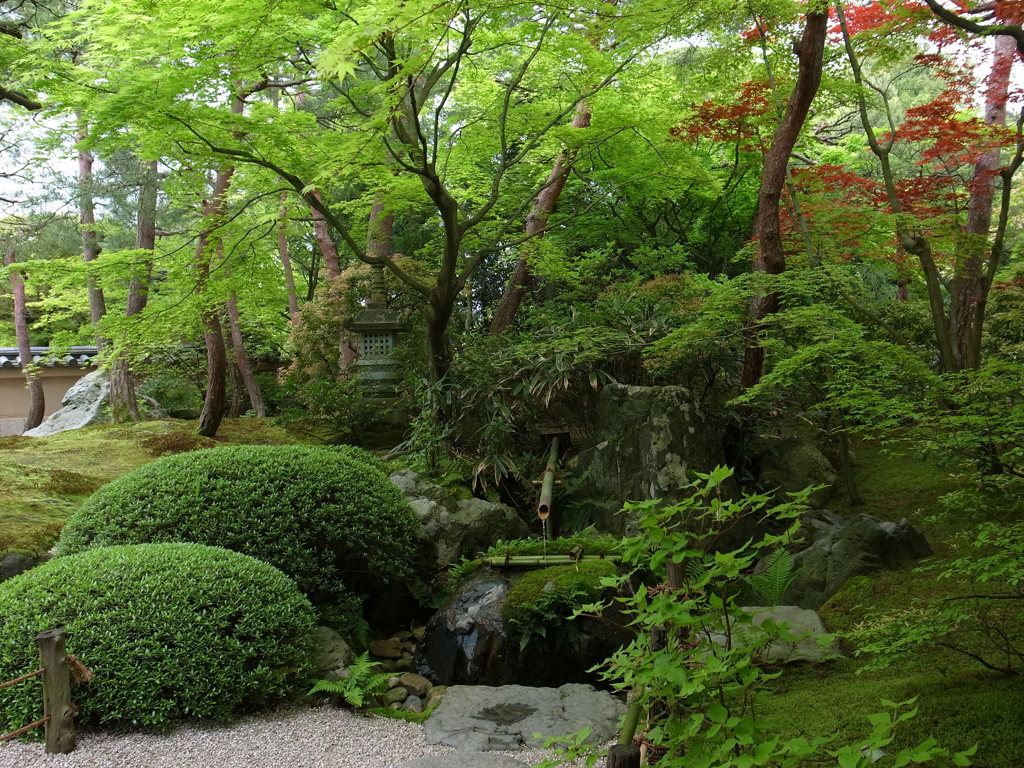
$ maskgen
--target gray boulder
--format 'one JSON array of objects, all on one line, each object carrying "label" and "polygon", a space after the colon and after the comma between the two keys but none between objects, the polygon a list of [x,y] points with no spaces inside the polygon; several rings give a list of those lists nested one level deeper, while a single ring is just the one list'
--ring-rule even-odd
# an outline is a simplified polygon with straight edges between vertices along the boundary
[{"label": "gray boulder", "polygon": [[680,386],[650,387],[610,384],[603,387],[598,395],[597,427],[592,438],[582,445],[579,454],[568,464],[568,474],[587,491],[581,495],[591,503],[599,529],[620,533],[625,522],[622,516],[611,514],[619,509],[623,501],[662,498],[673,500],[688,482],[686,473],[690,468],[705,471],[724,462],[718,429],[714,428],[695,405],[690,391]]},{"label": "gray boulder", "polygon": [[431,679],[445,684],[468,683],[500,684],[506,682],[506,662],[509,645],[508,629],[502,616],[502,607],[511,583],[509,575],[487,569],[476,573],[460,586],[446,603],[429,621],[425,642],[421,645],[417,659],[420,670]]},{"label": "gray boulder", "polygon": [[[36,428],[25,432],[25,436],[40,437],[86,426],[95,423],[110,422],[109,405],[110,379],[108,371],[98,370],[90,373],[78,380],[65,394],[62,400],[62,407]],[[154,399],[142,396],[140,408],[144,419],[158,419],[167,418],[167,413]]]},{"label": "gray boulder", "polygon": [[334,630],[325,626],[315,628],[312,638],[313,648],[311,658],[315,677],[333,681],[344,679],[347,673],[347,668],[355,659],[355,655],[346,641]]},{"label": "gray boulder", "polygon": [[508,506],[476,498],[458,499],[448,491],[426,480],[413,471],[405,470],[391,475],[391,481],[403,494],[421,522],[420,545],[425,557],[427,570],[437,572],[458,561],[462,556],[473,557],[498,541],[526,537],[530,530],[514,510]]},{"label": "gray boulder", "polygon": [[503,755],[474,752],[459,752],[443,755],[436,755],[423,757],[401,763],[395,768],[522,768],[528,764]]},{"label": "gray boulder", "polygon": [[[735,624],[732,629],[732,646],[752,648],[758,661],[773,663],[819,662],[840,656],[838,641],[828,633],[816,611],[792,606],[761,607],[752,606],[741,609],[753,615],[751,624]],[[724,633],[713,633],[709,640],[724,647],[727,639]]]},{"label": "gray boulder", "polygon": [[36,563],[36,559],[31,556],[21,553],[9,552],[0,559],[0,581],[11,578],[32,568]]},{"label": "gray boulder", "polygon": [[804,608],[818,608],[837,592],[846,581],[855,576],[902,562],[932,555],[932,551],[924,535],[905,519],[895,522],[883,521],[865,514],[848,517],[825,510],[812,513],[803,520],[811,545],[794,556],[796,575],[787,592],[787,601]]},{"label": "gray boulder", "polygon": [[519,634],[503,617],[503,608],[510,590],[523,577],[523,572],[484,569],[471,575],[438,610],[428,623],[427,634],[417,650],[416,662],[419,671],[438,684],[500,685],[513,684],[546,686],[597,681],[597,675],[590,670],[632,639],[633,635],[626,618],[612,605],[598,617],[579,617],[571,621],[571,631],[564,628],[549,631],[544,637],[534,634],[526,650],[520,648]]},{"label": "gray boulder", "polygon": [[764,486],[771,489],[778,488],[786,492],[795,492],[811,486],[821,485],[826,486],[812,493],[808,502],[813,506],[820,506],[826,503],[831,496],[837,479],[837,474],[831,462],[821,451],[814,441],[794,437],[782,441],[777,450],[764,457],[761,467],[760,479]]},{"label": "gray boulder", "polygon": [[455,686],[450,688],[439,707],[423,726],[426,743],[448,745],[460,750],[492,751],[515,750],[528,746],[540,746],[544,739],[569,734],[589,726],[591,740],[597,743],[605,742],[617,734],[626,706],[608,693],[586,685],[569,684],[556,688],[535,688],[515,685],[498,687],[480,686]]}]

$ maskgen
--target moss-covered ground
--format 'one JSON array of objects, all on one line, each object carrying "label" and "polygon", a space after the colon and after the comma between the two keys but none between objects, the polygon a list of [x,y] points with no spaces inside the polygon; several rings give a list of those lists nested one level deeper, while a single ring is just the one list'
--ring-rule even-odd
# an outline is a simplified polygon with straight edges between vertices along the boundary
[{"label": "moss-covered ground", "polygon": [[[865,660],[852,657],[821,666],[788,669],[776,683],[762,713],[792,734],[820,735],[838,733],[837,743],[849,743],[870,733],[867,715],[883,710],[882,700],[901,702],[917,697],[918,716],[898,727],[895,749],[916,744],[931,736],[948,749],[962,749],[978,744],[974,765],[984,768],[1008,768],[1024,764],[1024,679],[996,676],[963,656],[940,649],[926,649],[881,671],[864,670]],[[861,512],[892,521],[906,516],[926,534],[935,552],[934,563],[950,557],[956,537],[970,523],[953,518],[935,519],[939,497],[956,488],[956,478],[914,453],[864,444],[857,451],[857,478],[866,503],[852,510],[841,496],[834,499],[830,506],[845,513]],[[848,630],[871,614],[897,610],[915,600],[927,600],[947,595],[954,584],[936,579],[933,572],[918,570],[919,562],[854,578],[819,611],[832,631]]]},{"label": "moss-covered ground", "polygon": [[0,554],[9,551],[35,553],[49,548],[70,514],[98,487],[161,455],[223,444],[277,444],[297,442],[293,436],[263,420],[244,418],[224,420],[215,441],[195,436],[196,422],[170,420],[124,425],[97,425],[40,438],[0,437]]}]

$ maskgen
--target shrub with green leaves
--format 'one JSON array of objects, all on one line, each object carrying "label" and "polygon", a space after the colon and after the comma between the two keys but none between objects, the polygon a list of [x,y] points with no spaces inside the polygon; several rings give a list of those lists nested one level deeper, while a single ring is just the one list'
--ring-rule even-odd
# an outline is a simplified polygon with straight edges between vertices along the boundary
[{"label": "shrub with green leaves", "polygon": [[234,446],[191,452],[156,460],[102,487],[71,517],[61,536],[57,550],[61,556],[94,547],[116,544],[184,541],[220,546],[259,558],[283,570],[318,605],[345,603],[350,595],[411,573],[418,521],[407,503],[371,455],[354,447],[286,446]]},{"label": "shrub with green leaves", "polygon": [[[73,700],[80,707],[79,720],[86,722],[115,722],[163,726],[175,718],[199,716],[227,719],[236,713],[261,706],[292,692],[307,662],[315,615],[311,605],[287,576],[266,563],[225,549],[192,544],[156,544],[106,547],[56,559],[0,584],[0,682],[37,669],[40,658],[35,638],[40,631],[63,626],[68,650],[96,674],[91,683],[74,685]],[[0,733],[9,731],[42,717],[41,679],[35,678],[0,691]]]}]

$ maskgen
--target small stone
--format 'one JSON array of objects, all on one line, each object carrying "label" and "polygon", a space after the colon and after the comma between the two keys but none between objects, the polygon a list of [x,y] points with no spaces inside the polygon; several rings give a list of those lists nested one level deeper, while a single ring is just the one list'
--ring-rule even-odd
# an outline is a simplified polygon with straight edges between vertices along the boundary
[{"label": "small stone", "polygon": [[412,629],[411,633],[414,641],[418,643],[422,641],[425,636],[426,632],[426,626],[420,626]]},{"label": "small stone", "polygon": [[405,671],[413,669],[413,659],[410,657],[400,658],[397,662],[393,662],[395,665],[395,671]]},{"label": "small stone", "polygon": [[415,643],[408,641],[402,643],[402,647],[404,651],[413,654],[416,652],[417,648]]},{"label": "small stone", "polygon": [[377,668],[380,672],[385,672],[385,673],[398,671],[398,666],[396,661],[388,659],[378,663]]},{"label": "small stone", "polygon": [[403,705],[399,702],[393,702],[388,706],[393,710],[401,710]]},{"label": "small stone", "polygon": [[442,700],[442,696],[435,694],[431,693],[426,703],[426,709],[428,710],[432,709],[436,707],[440,704]]},{"label": "small stone", "polygon": [[403,709],[407,711],[416,712],[423,712],[422,700],[420,697],[413,695],[409,695],[403,703]]},{"label": "small stone", "polygon": [[421,675],[411,672],[406,672],[401,675],[399,679],[402,686],[409,690],[411,694],[422,697],[433,687],[429,680]]},{"label": "small stone", "polygon": [[388,679],[387,683],[388,689],[398,687],[401,683],[401,678],[398,676],[393,676]]},{"label": "small stone", "polygon": [[395,638],[390,638],[385,640],[375,640],[370,642],[369,647],[370,653],[375,657],[383,659],[399,659],[402,655],[402,642]]},{"label": "small stone", "polygon": [[402,703],[409,698],[409,692],[404,687],[397,687],[391,689],[383,695],[383,699],[389,704],[394,703]]},{"label": "small stone", "polygon": [[444,685],[437,685],[432,687],[431,692],[431,696],[443,696],[448,690],[448,686]]},{"label": "small stone", "polygon": [[404,642],[410,640],[413,636],[412,632],[407,630],[403,630],[395,633],[394,637],[399,640]]},{"label": "small stone", "polygon": [[4,555],[0,563],[0,581],[11,578],[32,568],[35,564],[35,559],[30,556],[24,554],[12,552]]}]

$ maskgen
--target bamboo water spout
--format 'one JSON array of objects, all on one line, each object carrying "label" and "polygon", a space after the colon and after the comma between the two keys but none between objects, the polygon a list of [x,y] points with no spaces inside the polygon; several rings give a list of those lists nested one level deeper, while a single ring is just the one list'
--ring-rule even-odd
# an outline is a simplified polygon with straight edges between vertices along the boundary
[{"label": "bamboo water spout", "polygon": [[551,440],[548,459],[542,479],[541,491],[538,503],[537,512],[538,518],[543,521],[547,520],[551,511],[553,488],[559,453],[559,438],[556,434]]}]

